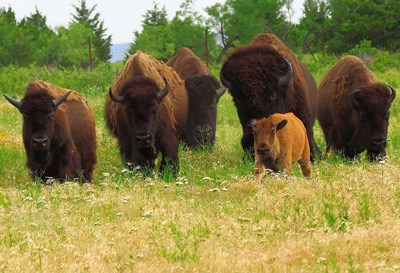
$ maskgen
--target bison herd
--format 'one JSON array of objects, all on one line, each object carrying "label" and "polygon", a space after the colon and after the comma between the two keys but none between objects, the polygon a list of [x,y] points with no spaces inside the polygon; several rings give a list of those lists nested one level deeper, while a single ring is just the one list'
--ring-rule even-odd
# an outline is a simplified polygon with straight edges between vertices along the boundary
[{"label": "bison herd", "polygon": [[[139,169],[145,173],[154,170],[156,157],[161,153],[160,173],[170,170],[175,176],[179,170],[178,146],[181,141],[192,149],[203,145],[211,146],[215,143],[217,106],[219,99],[227,89],[232,97],[242,128],[241,144],[245,153],[255,160],[254,174],[257,180],[261,180],[265,169],[276,171],[284,170],[290,175],[293,163],[298,162],[305,176],[311,176],[311,163],[322,155],[314,139],[313,126],[317,118],[322,129],[327,144],[326,151],[327,155],[333,150],[351,159],[365,150],[370,161],[378,160],[384,156],[387,141],[389,110],[396,93],[392,87],[378,82],[373,74],[360,59],[354,56],[344,57],[328,71],[318,88],[312,75],[287,46],[274,35],[262,33],[249,44],[235,48],[224,62],[220,72],[221,85],[201,60],[189,48],[180,48],[172,59],[164,63],[140,51],[129,57],[123,68],[110,86],[105,104],[105,114],[107,127],[118,140],[120,153],[128,169]],[[27,164],[33,178],[40,178],[43,182],[48,177],[64,180],[75,179],[85,182],[91,182],[96,161],[96,151],[95,122],[93,112],[78,93],[38,80],[29,84],[22,100],[18,101],[4,94],[7,100],[23,114],[23,141],[27,157]]]}]

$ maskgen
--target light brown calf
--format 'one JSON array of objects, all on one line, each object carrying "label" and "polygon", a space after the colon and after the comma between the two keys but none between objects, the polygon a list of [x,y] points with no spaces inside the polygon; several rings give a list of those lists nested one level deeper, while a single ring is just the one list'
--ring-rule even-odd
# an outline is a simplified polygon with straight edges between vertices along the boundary
[{"label": "light brown calf", "polygon": [[284,169],[289,176],[292,172],[292,164],[299,161],[304,176],[308,177],[311,175],[310,150],[306,130],[302,122],[292,113],[281,114],[277,113],[268,117],[257,120],[253,119],[251,122],[254,136],[255,166],[254,174],[258,182],[261,181],[264,172],[266,168],[274,171],[278,171]]}]

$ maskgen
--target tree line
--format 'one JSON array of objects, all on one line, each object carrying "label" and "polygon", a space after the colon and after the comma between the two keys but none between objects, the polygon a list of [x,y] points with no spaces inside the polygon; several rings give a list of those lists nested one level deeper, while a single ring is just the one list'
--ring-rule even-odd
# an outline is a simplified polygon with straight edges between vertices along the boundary
[{"label": "tree line", "polygon": [[[400,50],[400,18],[398,14],[400,7],[400,1],[396,0],[305,0],[303,6],[304,12],[298,22],[293,22],[293,0],[227,0],[222,3],[217,3],[206,8],[206,15],[201,15],[194,9],[194,0],[182,0],[181,5],[172,20],[168,20],[168,14],[164,6],[154,2],[152,9],[146,11],[143,17],[141,32],[137,31],[129,49],[130,55],[139,49],[161,60],[166,60],[173,56],[178,48],[184,46],[191,48],[199,56],[213,64],[221,63],[229,50],[238,45],[249,43],[260,32],[271,32],[278,36],[294,51],[300,53],[326,53],[340,55],[358,46],[367,44],[374,48],[394,52]],[[111,36],[106,36],[106,29],[95,6],[87,7],[85,0],[81,0],[74,13],[68,27],[59,27],[52,29],[47,25],[46,18],[37,10],[17,23],[13,9],[0,8],[0,65],[14,64],[23,66],[33,64],[39,65],[69,67],[86,67],[108,61],[110,57]]]}]

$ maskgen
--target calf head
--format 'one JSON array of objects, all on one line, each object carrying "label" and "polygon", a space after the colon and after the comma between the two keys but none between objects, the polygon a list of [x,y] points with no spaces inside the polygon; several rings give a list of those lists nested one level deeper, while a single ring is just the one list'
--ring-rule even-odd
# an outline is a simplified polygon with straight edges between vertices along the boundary
[{"label": "calf head", "polygon": [[[17,101],[4,94],[5,98],[23,114],[23,135],[25,148],[31,152],[36,153],[40,153],[48,156],[55,129],[55,118],[54,118],[56,109],[61,103],[65,101],[68,96],[72,91],[70,91],[57,99],[53,99],[53,97],[45,92],[39,92],[31,93],[25,96],[22,101]],[[46,159],[44,155],[43,159]]]},{"label": "calf head", "polygon": [[199,75],[186,79],[185,82],[189,98],[189,107],[190,111],[189,120],[189,137],[188,144],[195,147],[202,144],[209,145],[214,143],[215,139],[216,126],[217,104],[220,97],[225,93],[226,89],[224,86],[220,87],[216,79],[212,76]]},{"label": "calf head", "polygon": [[258,120],[252,119],[251,122],[251,126],[253,131],[254,139],[254,150],[256,154],[257,158],[265,159],[270,158],[275,159],[279,151],[279,144],[276,140],[276,132],[284,128],[287,123],[286,119],[279,121],[273,121],[267,118],[263,118]]},{"label": "calf head", "polygon": [[366,86],[352,92],[350,96],[354,112],[353,121],[355,126],[358,142],[363,144],[366,148],[368,152],[368,156],[372,161],[385,155],[386,141],[387,137],[391,103],[392,103],[396,95],[396,91],[391,87],[378,83]]},{"label": "calf head", "polygon": [[139,150],[146,151],[154,155],[155,153],[155,139],[158,123],[158,106],[167,94],[169,90],[168,80],[164,77],[165,86],[163,90],[161,90],[153,79],[143,76],[138,76],[125,82],[119,89],[119,95],[114,95],[110,87],[109,94],[111,100],[124,105],[123,109],[129,128],[130,134],[129,136],[136,145]]}]

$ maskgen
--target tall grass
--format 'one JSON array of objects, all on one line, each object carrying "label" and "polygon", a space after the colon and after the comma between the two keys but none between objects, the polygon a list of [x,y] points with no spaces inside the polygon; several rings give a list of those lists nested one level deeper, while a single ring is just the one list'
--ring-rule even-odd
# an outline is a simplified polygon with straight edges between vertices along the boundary
[{"label": "tall grass", "polygon": [[[312,178],[304,179],[297,165],[291,178],[283,174],[265,178],[261,184],[255,182],[252,176],[253,163],[245,159],[240,145],[241,129],[234,106],[229,94],[223,95],[218,106],[216,146],[210,150],[195,151],[180,147],[179,153],[181,170],[177,179],[163,179],[156,174],[145,177],[126,172],[119,155],[117,142],[106,129],[103,111],[105,95],[115,73],[114,67],[104,66],[94,73],[79,70],[44,72],[40,69],[8,67],[0,70],[0,92],[20,98],[26,85],[32,79],[41,78],[81,92],[95,112],[97,134],[98,158],[93,185],[68,183],[46,186],[31,180],[25,166],[25,156],[21,136],[21,117],[18,110],[0,98],[0,272],[95,272],[266,272],[275,271],[303,272],[318,271],[331,272],[343,271],[358,272],[395,271],[400,269],[400,194],[399,115],[400,103],[396,98],[391,111],[388,148],[388,158],[385,163],[370,164],[362,154],[358,160],[348,161],[337,155],[316,162],[312,167]],[[336,58],[331,57],[302,56],[302,60],[308,65],[318,82]],[[377,71],[378,78],[396,88],[400,88],[400,71],[393,67],[384,71]],[[323,150],[325,146],[321,130],[316,123],[315,132],[317,142]]]}]

